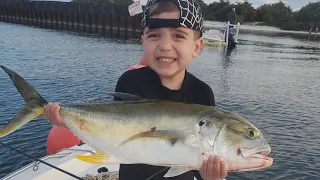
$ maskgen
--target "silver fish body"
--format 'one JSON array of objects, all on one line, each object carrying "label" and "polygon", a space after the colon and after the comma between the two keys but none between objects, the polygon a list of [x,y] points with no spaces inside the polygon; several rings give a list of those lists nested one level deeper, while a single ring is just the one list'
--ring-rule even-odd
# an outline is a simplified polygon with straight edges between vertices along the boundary
[{"label": "silver fish body", "polygon": [[[76,156],[80,159],[92,163],[113,163],[132,164],[139,163],[172,167],[165,176],[169,177],[175,176],[190,170],[199,170],[203,160],[212,154],[221,156],[225,160],[228,171],[247,171],[265,168],[271,166],[273,162],[272,158],[265,156],[272,151],[269,145],[258,128],[241,116],[236,114],[216,107],[167,101],[147,100],[76,104],[61,107],[60,114],[64,119],[68,128],[78,137],[96,150],[96,154],[89,156]],[[0,65],[0,67],[6,71],[25,100],[25,106],[19,114],[0,130],[0,137],[7,135],[14,131],[36,117],[44,113],[43,107],[47,102],[37,91],[18,74]],[[127,97],[131,95],[118,93]]]}]

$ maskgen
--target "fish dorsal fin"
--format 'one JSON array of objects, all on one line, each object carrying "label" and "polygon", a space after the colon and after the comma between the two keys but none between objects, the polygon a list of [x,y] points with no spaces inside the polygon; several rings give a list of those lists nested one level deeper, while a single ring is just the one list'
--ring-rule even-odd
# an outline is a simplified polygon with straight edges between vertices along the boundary
[{"label": "fish dorsal fin", "polygon": [[83,161],[95,164],[112,164],[119,163],[119,160],[116,158],[106,153],[101,151],[97,151],[95,154],[91,155],[76,155],[76,158]]},{"label": "fish dorsal fin", "polygon": [[145,100],[145,99],[139,96],[127,93],[115,92],[107,92],[106,94],[111,96],[115,96],[113,97],[118,98],[125,101],[134,101]]}]

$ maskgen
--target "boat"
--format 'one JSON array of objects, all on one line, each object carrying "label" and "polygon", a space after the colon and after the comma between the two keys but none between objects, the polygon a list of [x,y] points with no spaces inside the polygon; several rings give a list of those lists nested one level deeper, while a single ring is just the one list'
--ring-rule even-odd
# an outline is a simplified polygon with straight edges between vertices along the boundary
[{"label": "boat", "polygon": [[[63,170],[79,177],[85,180],[94,179],[93,177],[105,177],[101,179],[115,180],[118,179],[119,164],[110,164],[106,165],[102,164],[94,164],[85,162],[80,160],[75,157],[77,155],[89,155],[95,153],[95,152],[91,147],[84,143],[68,148],[62,149],[56,153],[44,156],[40,160],[50,164]],[[56,180],[56,179],[63,180],[72,180],[76,178],[69,175],[51,167],[38,161],[29,164],[9,174],[2,178],[2,180],[45,180],[49,179]]]},{"label": "boat", "polygon": [[214,46],[221,46],[227,48],[234,48],[238,42],[239,32],[240,28],[240,24],[239,22],[236,24],[230,24],[229,20],[226,24],[224,24],[222,28],[217,30],[211,29],[210,29],[205,32],[203,36],[205,45]]},{"label": "boat", "polygon": [[[50,164],[74,175],[80,178],[73,177],[38,161],[29,164],[13,172],[2,178],[2,180],[58,180],[72,180],[76,179],[91,180],[119,180],[119,164],[94,164],[86,162],[80,160],[75,157],[77,155],[87,155],[94,154],[96,151],[86,144],[82,143],[69,148],[62,149],[56,153],[45,156],[40,159],[40,160]],[[195,177],[194,180],[198,180]]]}]

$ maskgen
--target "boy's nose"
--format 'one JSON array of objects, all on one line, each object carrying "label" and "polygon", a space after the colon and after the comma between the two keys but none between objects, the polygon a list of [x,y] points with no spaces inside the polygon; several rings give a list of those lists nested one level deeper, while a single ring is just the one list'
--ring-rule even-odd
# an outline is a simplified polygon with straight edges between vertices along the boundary
[{"label": "boy's nose", "polygon": [[163,39],[162,42],[161,40],[158,46],[161,52],[162,51],[171,51],[173,47],[172,48],[172,44],[171,41],[167,39]]},{"label": "boy's nose", "polygon": [[169,44],[162,44],[158,47],[160,47],[160,51],[171,51],[172,49],[171,45]]}]

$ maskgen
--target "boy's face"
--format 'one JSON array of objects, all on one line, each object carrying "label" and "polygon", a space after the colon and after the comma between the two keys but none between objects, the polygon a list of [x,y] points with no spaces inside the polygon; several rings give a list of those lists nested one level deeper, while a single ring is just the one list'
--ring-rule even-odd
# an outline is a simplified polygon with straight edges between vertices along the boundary
[{"label": "boy's face", "polygon": [[[177,28],[164,27],[162,28],[150,29],[146,27],[143,34],[141,38],[144,54],[145,59],[149,67],[150,67],[161,77],[173,77],[181,75],[185,71],[186,67],[190,62],[194,58],[198,57],[203,44],[203,38],[196,37],[195,31],[189,28],[185,28],[181,27]],[[156,16],[152,16],[152,18],[171,19],[177,19],[181,16],[178,10],[175,12],[164,12]]]}]

